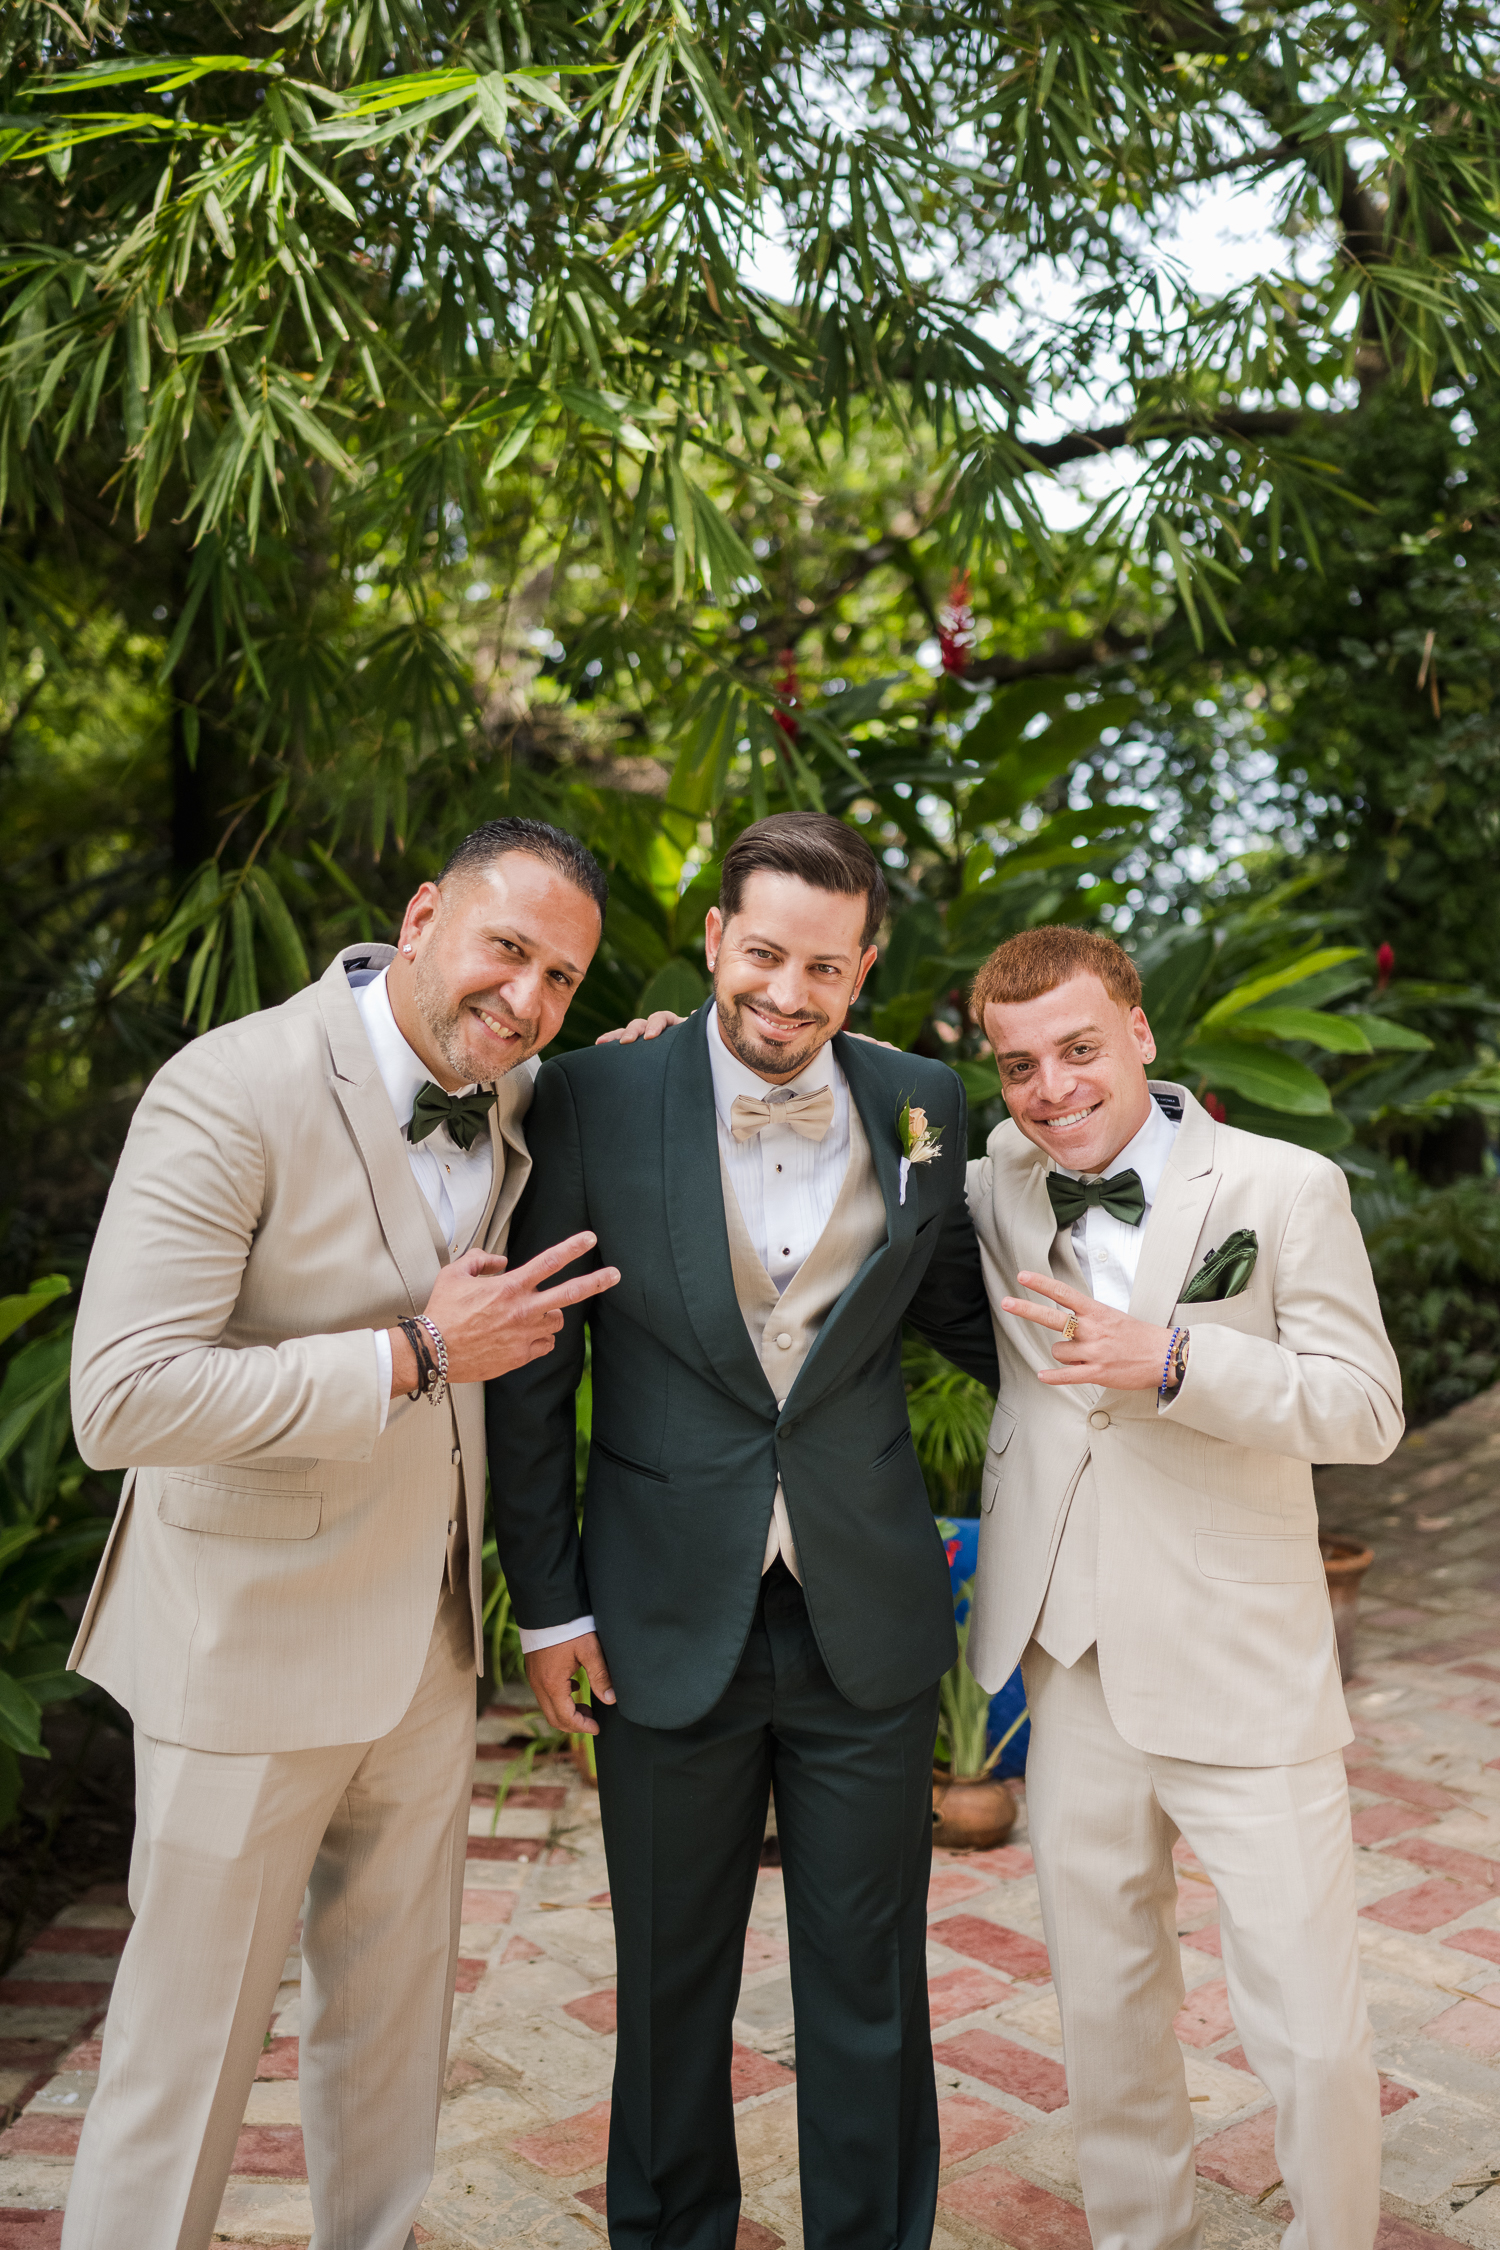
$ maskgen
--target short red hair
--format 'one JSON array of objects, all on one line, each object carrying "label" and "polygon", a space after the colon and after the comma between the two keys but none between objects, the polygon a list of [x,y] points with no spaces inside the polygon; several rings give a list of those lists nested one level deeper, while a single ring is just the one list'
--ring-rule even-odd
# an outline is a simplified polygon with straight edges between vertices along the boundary
[{"label": "short red hair", "polygon": [[1119,944],[1100,933],[1070,926],[1041,926],[1020,933],[1001,943],[982,965],[971,988],[970,1007],[976,1021],[982,1021],[984,1009],[991,1004],[1013,1004],[1035,1000],[1082,973],[1096,976],[1110,995],[1129,1009],[1141,1005],[1142,987],[1137,967]]}]

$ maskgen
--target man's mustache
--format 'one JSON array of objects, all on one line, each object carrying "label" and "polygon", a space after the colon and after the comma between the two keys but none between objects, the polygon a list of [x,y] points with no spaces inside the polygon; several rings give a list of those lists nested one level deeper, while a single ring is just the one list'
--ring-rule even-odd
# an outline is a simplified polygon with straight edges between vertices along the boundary
[{"label": "man's mustache", "polygon": [[[817,1028],[830,1019],[825,1015],[801,1011],[790,1013],[775,1009],[766,1004],[766,1012],[775,1015],[779,1022],[791,1024],[803,1024],[811,1028]],[[737,995],[733,1001],[737,1013],[747,1009],[754,1010],[757,1004],[753,996]]]}]

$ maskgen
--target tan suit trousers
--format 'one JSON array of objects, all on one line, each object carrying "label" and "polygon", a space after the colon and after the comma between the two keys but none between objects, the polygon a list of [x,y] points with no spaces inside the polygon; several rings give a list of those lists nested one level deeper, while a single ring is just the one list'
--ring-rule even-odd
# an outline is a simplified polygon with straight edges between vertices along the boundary
[{"label": "tan suit trousers", "polygon": [[1199,2250],[1203,2220],[1195,2214],[1194,2123],[1172,2021],[1184,1999],[1172,1847],[1181,1834],[1216,1887],[1230,2007],[1249,2062],[1277,2103],[1276,2154],[1294,2214],[1282,2250],[1371,2250],[1379,2218],[1380,2094],[1361,1980],[1348,1790],[1337,1750],[1291,1766],[1216,1766],[1139,1752],[1121,1737],[1106,1707],[1094,1648],[1066,1669],[1033,1642],[1022,1665],[1033,1724],[1026,1775],[1028,1812],[1045,1930],[1061,2012],[1074,2142],[1094,2250]]},{"label": "tan suit trousers", "polygon": [[434,2168],[437,2116],[451,2015],[472,1773],[476,1694],[468,1591],[441,1596],[426,1664],[408,1711],[387,1735],[364,1743],[261,1754],[204,1752],[137,1734],[138,1818],[129,1886],[135,1921],[121,1961],[105,2029],[99,2086],[86,2120],[64,2221],[64,2250],[204,2250],[210,2242],[287,1953],[305,1902],[299,2070],[301,2111],[318,2250],[405,2250]]}]

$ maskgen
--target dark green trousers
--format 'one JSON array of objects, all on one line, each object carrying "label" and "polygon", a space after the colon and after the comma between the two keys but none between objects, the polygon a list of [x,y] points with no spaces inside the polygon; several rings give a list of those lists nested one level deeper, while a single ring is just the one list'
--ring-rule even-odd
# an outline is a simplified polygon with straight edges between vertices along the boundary
[{"label": "dark green trousers", "polygon": [[801,2188],[806,2250],[928,2250],[939,2171],[939,2138],[925,1975],[925,1916],[931,1848],[931,1766],[937,1715],[937,1686],[889,1710],[861,1711],[839,1695],[821,1661],[799,1585],[779,1561],[766,1576],[745,1652],[725,1695],[704,1718],[683,1730],[652,1730],[598,1703],[597,1765],[618,1952],[618,2044],[609,2153],[607,2213],[612,2250],[733,2250],[741,2201],[730,2082],[732,2028],[768,1799],[773,1787],[786,1888],[795,2025]]}]

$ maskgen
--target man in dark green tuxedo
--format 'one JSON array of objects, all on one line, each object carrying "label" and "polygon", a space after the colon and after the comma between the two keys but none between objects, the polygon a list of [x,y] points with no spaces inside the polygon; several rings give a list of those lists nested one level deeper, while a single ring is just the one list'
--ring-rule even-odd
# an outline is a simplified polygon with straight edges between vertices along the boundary
[{"label": "man in dark green tuxedo", "polygon": [[[964,1191],[967,1113],[961,1081],[942,1064],[850,1039],[840,1029],[870,967],[887,894],[875,857],[856,831],[829,816],[795,812],[755,824],[732,845],[706,933],[714,999],[651,1044],[573,1052],[543,1066],[529,1123],[534,1175],[512,1228],[512,1260],[585,1227],[621,1283],[564,1318],[552,1352],[488,1387],[498,1547],[542,1710],[560,1727],[594,1732],[618,1949],[618,2045],[607,2186],[613,2250],[733,2250],[740,2200],[730,2081],[731,2031],[769,1790],[774,1787],[788,1903],[804,2226],[808,2250],[927,2250],[933,2222],[940,2150],[924,1972],[937,1682],[956,1654],[949,1572],[911,1441],[900,1366],[902,1320],[993,1389],[997,1351]],[[592,1443],[581,1539],[575,1504],[575,1392],[584,1363],[584,1315],[592,1333]],[[571,1684],[581,1666],[593,1683],[593,1717],[575,1707]]]}]

